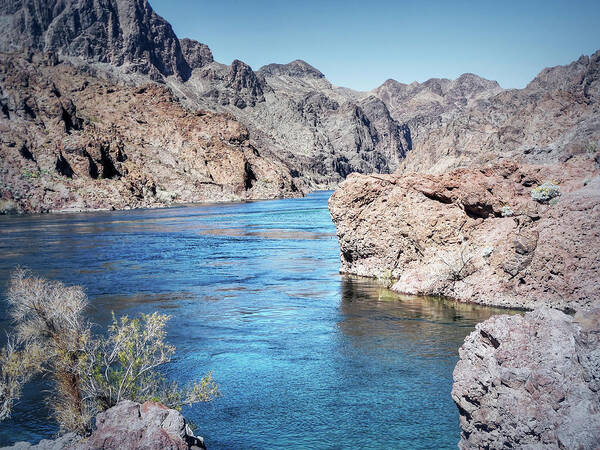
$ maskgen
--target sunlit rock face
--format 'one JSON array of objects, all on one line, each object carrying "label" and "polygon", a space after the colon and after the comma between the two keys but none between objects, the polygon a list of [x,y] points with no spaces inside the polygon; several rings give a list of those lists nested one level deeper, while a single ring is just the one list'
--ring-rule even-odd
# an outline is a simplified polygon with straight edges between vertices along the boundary
[{"label": "sunlit rock face", "polygon": [[481,448],[597,448],[600,436],[600,309],[581,312],[572,317],[556,310],[544,308],[523,315],[507,316],[495,316],[478,325],[466,339],[459,352],[460,359],[455,369],[452,396],[458,407],[462,432],[459,445],[460,449]]},{"label": "sunlit rock face", "polygon": [[288,168],[275,156],[261,153],[248,141],[248,129],[228,114],[185,110],[167,88],[155,83],[134,87],[98,76],[90,70],[59,61],[54,54],[35,53],[27,54],[0,54],[0,85],[2,90],[0,122],[3,137],[0,142],[2,194],[0,212],[44,212],[61,210],[112,209],[159,206],[189,202],[224,201],[294,196],[301,195],[301,181],[293,178]]},{"label": "sunlit rock face", "polygon": [[[576,310],[598,304],[600,285],[597,275],[600,264],[600,232],[595,224],[600,223],[600,181],[598,164],[589,156],[560,165],[530,166],[511,163],[484,168],[458,169],[442,175],[410,174],[380,175],[351,175],[330,198],[329,207],[338,234],[342,272],[389,279],[396,291],[412,294],[441,295],[465,301],[491,305],[532,309],[544,305],[566,310]],[[549,201],[535,201],[531,193],[546,180],[554,180],[560,187],[561,195]]]}]

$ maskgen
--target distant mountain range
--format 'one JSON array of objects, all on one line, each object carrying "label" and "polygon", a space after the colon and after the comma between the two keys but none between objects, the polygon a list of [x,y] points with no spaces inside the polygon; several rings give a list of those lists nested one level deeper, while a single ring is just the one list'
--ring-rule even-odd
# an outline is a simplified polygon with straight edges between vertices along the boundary
[{"label": "distant mountain range", "polygon": [[[247,143],[263,157],[284,165],[298,189],[334,187],[351,172],[382,173],[416,170],[438,173],[458,166],[481,164],[508,158],[531,162],[560,161],[591,150],[600,142],[600,51],[567,65],[543,70],[524,90],[504,90],[495,82],[470,74],[464,74],[455,80],[431,79],[423,83],[403,84],[391,79],[369,92],[360,92],[332,85],[319,70],[300,60],[285,64],[270,64],[255,71],[242,61],[236,60],[230,65],[218,64],[207,46],[196,41],[177,37],[168,22],[156,14],[146,0],[8,0],[0,3],[0,51],[6,53],[28,51],[35,53],[53,52],[79,70],[119,85],[140,86],[151,81],[166,85],[185,108],[229,114],[249,131]],[[288,182],[281,195],[291,192]]]}]

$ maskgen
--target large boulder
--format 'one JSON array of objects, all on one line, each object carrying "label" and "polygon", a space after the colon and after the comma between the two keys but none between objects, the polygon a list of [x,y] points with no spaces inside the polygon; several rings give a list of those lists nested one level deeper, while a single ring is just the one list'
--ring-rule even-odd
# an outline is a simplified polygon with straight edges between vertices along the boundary
[{"label": "large boulder", "polygon": [[194,436],[182,415],[177,411],[170,409],[159,403],[149,402],[142,404],[126,400],[96,416],[96,430],[88,438],[81,438],[73,434],[67,434],[55,440],[43,440],[37,445],[20,442],[9,448],[16,450],[25,449],[48,450],[134,450],[138,449],[153,450],[199,450],[205,448],[203,438]]},{"label": "large boulder", "polygon": [[[482,304],[531,309],[543,305],[565,310],[577,310],[595,305],[600,297],[600,228],[600,179],[596,163],[591,158],[583,158],[566,164],[531,166],[508,163],[482,168],[459,169],[442,175],[413,174],[375,175],[351,175],[332,196],[329,203],[332,218],[336,226],[341,250],[341,272],[387,279],[396,291],[409,294],[438,295]],[[560,195],[548,201],[534,199],[531,192],[548,180],[559,185]]]},{"label": "large boulder", "polygon": [[600,444],[600,309],[577,314],[574,318],[556,310],[543,308],[523,315],[495,316],[480,324],[466,339],[460,350],[460,359],[455,369],[452,396],[460,411],[461,438],[459,448],[544,448],[595,449]]}]

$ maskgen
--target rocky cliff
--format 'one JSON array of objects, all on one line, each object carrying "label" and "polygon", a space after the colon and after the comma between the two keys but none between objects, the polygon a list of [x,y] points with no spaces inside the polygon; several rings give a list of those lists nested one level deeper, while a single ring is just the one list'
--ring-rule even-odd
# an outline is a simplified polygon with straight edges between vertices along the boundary
[{"label": "rocky cliff", "polygon": [[[0,21],[3,25],[0,31],[0,51],[12,51],[30,48],[40,51],[53,51],[62,56],[78,57],[90,62],[106,63],[122,67],[124,71],[144,74],[155,80],[162,80],[164,76],[172,75],[184,79],[189,78],[192,67],[196,67],[199,59],[191,57],[191,66],[184,57],[180,43],[169,23],[155,13],[146,0],[102,0],[98,1],[78,0],[8,0],[0,3]],[[191,46],[186,42],[186,51],[189,55]]]},{"label": "rocky cliff", "polygon": [[544,308],[523,315],[495,316],[480,324],[466,339],[460,350],[460,359],[455,369],[452,396],[458,407],[462,432],[459,449],[478,448],[537,448],[596,449],[600,440],[600,309],[582,312],[572,317],[558,311]]},{"label": "rocky cliff", "polygon": [[203,438],[194,436],[182,414],[159,403],[148,402],[141,404],[127,400],[124,400],[106,411],[97,415],[95,422],[95,429],[91,435],[83,438],[71,433],[62,436],[55,440],[43,440],[36,445],[21,442],[4,449],[23,450],[27,449],[46,450],[92,450],[96,449],[115,450],[135,450],[139,449],[152,450],[199,450],[205,448]]},{"label": "rocky cliff", "polygon": [[154,83],[132,87],[106,77],[105,73],[60,62],[54,53],[5,54],[0,54],[0,156],[0,209],[4,212],[41,212],[61,210],[114,209],[168,205],[177,203],[267,198],[301,195],[300,182],[292,177],[289,170],[277,157],[261,152],[250,144],[247,129],[228,114],[186,110],[166,87]]},{"label": "rocky cliff", "polygon": [[[458,169],[441,175],[414,174],[374,175],[351,175],[330,198],[329,205],[340,243],[342,272],[389,279],[396,291],[412,294],[440,295],[471,302],[508,307],[533,308],[544,305],[565,310],[576,310],[596,304],[600,298],[600,232],[597,226],[600,221],[600,152],[572,160],[567,164],[530,166],[511,163],[481,168]],[[538,197],[546,190],[545,186],[553,186],[558,197]]]}]

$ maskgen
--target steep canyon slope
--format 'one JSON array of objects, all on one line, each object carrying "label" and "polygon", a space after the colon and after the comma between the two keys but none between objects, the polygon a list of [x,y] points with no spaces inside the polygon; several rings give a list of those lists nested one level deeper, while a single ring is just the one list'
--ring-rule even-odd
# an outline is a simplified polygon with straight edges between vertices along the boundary
[{"label": "steep canyon slope", "polygon": [[7,212],[33,212],[161,206],[185,202],[220,201],[301,195],[287,167],[274,156],[266,157],[248,142],[248,130],[227,114],[185,110],[166,87],[153,83],[132,87],[98,76],[93,69],[82,69],[67,63],[59,63],[54,53],[12,54],[1,53],[0,60],[1,113],[0,118],[0,187],[2,191],[0,210]]}]

